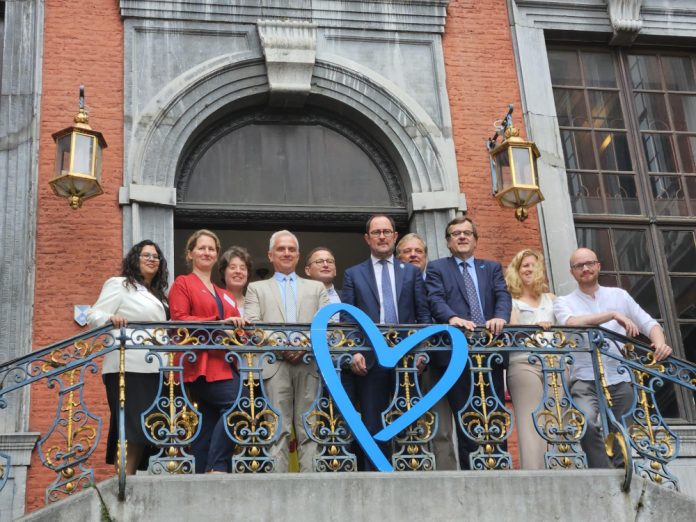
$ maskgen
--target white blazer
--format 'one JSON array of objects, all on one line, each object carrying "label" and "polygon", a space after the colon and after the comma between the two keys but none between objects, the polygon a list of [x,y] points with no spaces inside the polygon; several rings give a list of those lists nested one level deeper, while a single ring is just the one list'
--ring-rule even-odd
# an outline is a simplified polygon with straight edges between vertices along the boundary
[{"label": "white blazer", "polygon": [[[112,277],[106,281],[97,301],[88,311],[88,323],[90,327],[97,327],[109,323],[112,315],[120,315],[126,318],[129,322],[146,321],[166,321],[166,313],[163,304],[143,286],[137,283],[135,289],[130,285],[124,286],[125,277]],[[159,371],[159,363],[156,357],[154,361],[148,363],[144,358],[148,350],[142,349],[127,350],[125,354],[125,367],[127,372],[142,373],[155,373]],[[119,350],[106,354],[103,363],[103,373],[119,373]],[[119,329],[110,331],[115,335],[119,335]],[[128,329],[128,334],[132,333],[132,329]]]}]

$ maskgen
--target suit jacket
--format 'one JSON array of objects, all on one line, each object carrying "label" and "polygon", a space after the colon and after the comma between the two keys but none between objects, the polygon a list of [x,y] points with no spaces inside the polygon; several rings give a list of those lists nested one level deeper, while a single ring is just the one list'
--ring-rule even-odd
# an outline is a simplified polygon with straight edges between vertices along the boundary
[{"label": "suit jacket", "polygon": [[[135,288],[131,286],[124,286],[125,277],[112,277],[107,280],[104,285],[97,301],[88,312],[87,319],[90,327],[97,327],[108,323],[113,315],[120,315],[133,322],[148,321],[167,321],[164,304],[142,285],[136,283]],[[146,350],[137,349],[127,350],[125,354],[125,368],[127,372],[144,373],[153,373],[159,371],[159,363],[156,359],[150,362],[145,361]],[[119,371],[120,356],[118,351],[112,351],[104,357],[103,366],[103,373],[115,373]],[[118,330],[111,330],[114,336],[118,335]],[[127,329],[128,334],[132,334],[132,329]],[[133,344],[129,340],[126,344]]]},{"label": "suit jacket", "polygon": [[[272,276],[270,279],[250,283],[245,296],[245,318],[252,322],[286,323],[285,309],[278,283]],[[298,323],[311,323],[318,310],[330,302],[324,285],[320,282],[297,277],[297,303],[296,318]],[[263,366],[263,378],[267,379],[275,375],[278,369],[278,364],[270,364],[264,361]]]},{"label": "suit jacket", "polygon": [[[471,312],[462,274],[455,258],[451,256],[428,263],[425,283],[434,322],[446,324],[454,316],[471,321]],[[500,318],[509,323],[512,305],[512,300],[503,277],[501,264],[497,262],[474,258],[478,283],[479,295],[485,320]],[[435,353],[432,358],[432,364],[436,367],[446,367],[450,358],[450,353]],[[507,357],[504,357],[506,366]]]},{"label": "suit jacket", "polygon": [[[176,278],[170,290],[169,299],[172,320],[185,321],[214,321],[240,315],[234,297],[224,289],[214,286],[215,291],[222,303],[224,315],[220,318],[216,300],[197,275],[190,273]],[[184,382],[192,382],[202,375],[209,382],[230,379],[234,377],[230,363],[225,360],[225,352],[211,350],[198,352],[196,360],[192,363],[184,359]]]},{"label": "suit jacket", "polygon": [[[417,268],[410,264],[402,262],[394,258],[394,271],[398,317],[401,324],[430,323],[430,318],[426,293],[421,273]],[[342,302],[355,306],[364,312],[377,324],[380,320],[380,305],[379,294],[372,259],[367,260],[346,270],[344,274],[344,281],[342,291]],[[375,361],[373,353],[365,355],[368,368],[372,367]],[[355,321],[350,315],[342,313],[341,318],[342,322],[354,323]]]},{"label": "suit jacket", "polygon": [[[467,320],[471,320],[471,313],[462,274],[455,258],[451,256],[428,263],[425,283],[430,303],[433,320],[437,322],[446,324],[454,315]],[[500,318],[509,321],[512,307],[512,300],[503,277],[501,264],[497,262],[474,258],[478,283],[479,293],[484,319]]]}]

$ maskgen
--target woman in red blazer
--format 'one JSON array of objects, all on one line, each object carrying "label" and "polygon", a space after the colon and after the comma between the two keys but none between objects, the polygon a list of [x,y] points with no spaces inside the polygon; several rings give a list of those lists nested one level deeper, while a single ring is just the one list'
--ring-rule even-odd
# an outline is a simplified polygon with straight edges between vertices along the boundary
[{"label": "woman in red blazer", "polygon": [[[196,472],[228,472],[234,445],[225,432],[223,413],[229,409],[236,400],[240,386],[239,376],[231,363],[225,360],[225,351],[197,351],[195,362],[184,361],[183,379],[191,396],[195,400],[202,415],[201,430],[191,449],[195,462]],[[186,259],[192,269],[191,273],[176,278],[169,294],[170,311],[172,320],[189,321],[222,321],[240,327],[246,323],[240,316],[235,300],[231,294],[213,284],[211,274],[216,264],[220,250],[220,241],[212,231],[198,230],[187,240]]]}]

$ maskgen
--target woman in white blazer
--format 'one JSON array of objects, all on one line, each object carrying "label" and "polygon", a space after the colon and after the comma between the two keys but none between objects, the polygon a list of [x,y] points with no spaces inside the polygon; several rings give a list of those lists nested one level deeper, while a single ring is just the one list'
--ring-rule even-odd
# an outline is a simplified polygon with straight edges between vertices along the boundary
[{"label": "woman in white blazer", "polygon": [[[97,327],[111,322],[116,329],[127,326],[128,321],[165,321],[169,318],[167,301],[168,271],[166,262],[159,247],[151,240],[144,240],[132,247],[122,262],[121,276],[107,279],[97,301],[88,312],[88,322],[91,327]],[[125,353],[125,379],[126,391],[125,414],[125,435],[127,442],[126,474],[133,474],[139,469],[147,469],[147,459],[143,459],[148,442],[142,430],[141,415],[152,403],[159,391],[159,361],[155,358],[151,361],[146,360],[147,349],[127,349]],[[118,439],[119,376],[119,350],[106,354],[103,363],[103,380],[106,388],[107,398],[111,415],[107,442],[106,463],[115,464]]]}]

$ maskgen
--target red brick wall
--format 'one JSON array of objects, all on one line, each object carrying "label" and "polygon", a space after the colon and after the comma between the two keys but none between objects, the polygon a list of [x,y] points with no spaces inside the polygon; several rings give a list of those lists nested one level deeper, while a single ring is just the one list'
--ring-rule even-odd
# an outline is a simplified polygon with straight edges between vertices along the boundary
[{"label": "red brick wall", "polygon": [[[44,346],[79,333],[81,329],[73,320],[73,305],[94,303],[105,278],[118,273],[122,251],[122,215],[118,202],[118,188],[122,183],[123,147],[123,30],[116,1],[88,0],[73,2],[46,0],[40,134],[35,296],[33,346]],[[105,194],[86,201],[80,210],[72,210],[65,199],[54,197],[48,183],[53,173],[55,149],[51,134],[70,125],[78,107],[78,89],[81,82],[86,87],[86,103],[92,128],[103,133],[109,147],[104,150],[102,184]],[[47,388],[45,383],[32,388],[30,430],[46,433],[56,413],[56,391]],[[45,488],[55,479],[55,474],[46,471],[35,454],[29,471],[26,507],[28,512],[44,505]],[[100,375],[89,376],[89,406],[107,421],[108,415]],[[103,462],[103,447],[91,461],[100,480],[113,472]]]},{"label": "red brick wall", "polygon": [[[498,260],[506,266],[517,251],[529,247],[541,249],[541,243],[537,211],[532,209],[523,224],[516,220],[513,209],[502,209],[491,194],[491,181],[488,154],[485,148],[485,140],[494,134],[493,122],[502,118],[509,103],[514,104],[513,120],[524,136],[524,127],[506,1],[498,0],[482,3],[465,0],[452,0],[449,5],[443,44],[454,139],[461,189],[466,195],[469,216],[477,223],[479,235],[477,255]],[[514,431],[509,441],[509,450],[513,456],[515,469],[520,467],[516,434]]]},{"label": "red brick wall", "polygon": [[461,190],[466,194],[469,215],[477,224],[479,235],[477,255],[498,260],[506,265],[517,251],[526,247],[541,248],[537,210],[531,210],[528,218],[524,223],[517,222],[512,209],[502,209],[491,195],[491,181],[488,154],[485,148],[485,140],[494,134],[493,122],[503,117],[510,102],[514,104],[513,122],[524,133],[521,105],[506,4],[506,0],[494,0],[483,3],[466,0],[452,0],[449,5],[446,27],[443,41],[446,71],[454,138]]}]

